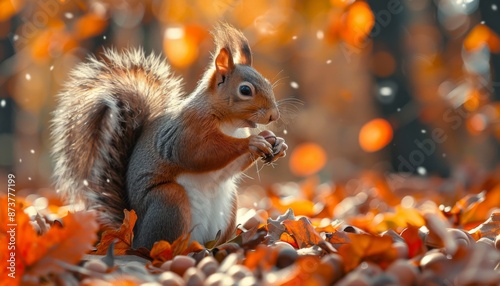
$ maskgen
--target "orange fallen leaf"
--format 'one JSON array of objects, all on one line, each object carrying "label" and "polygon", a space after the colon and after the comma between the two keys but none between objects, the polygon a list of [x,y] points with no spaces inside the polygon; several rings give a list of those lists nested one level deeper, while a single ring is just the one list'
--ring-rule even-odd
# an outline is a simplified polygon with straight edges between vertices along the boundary
[{"label": "orange fallen leaf", "polygon": [[298,220],[287,220],[282,223],[286,228],[289,234],[291,234],[296,241],[300,249],[301,248],[309,247],[315,245],[316,245],[323,240],[320,235],[316,232],[314,228],[307,218],[302,217]]},{"label": "orange fallen leaf", "polygon": [[[296,262],[292,268],[285,271],[284,275],[275,275],[278,276],[275,283],[269,283],[269,277],[267,282],[267,284],[271,284],[284,286],[305,285],[325,285],[324,279],[321,279],[318,274],[326,274],[319,272],[322,265],[319,257],[312,255],[303,255],[298,257]],[[323,269],[329,271],[330,269]]]},{"label": "orange fallen leaf", "polygon": [[295,248],[297,249],[300,248],[297,242],[294,237],[289,234],[290,233],[284,232],[280,235],[279,240],[285,242],[286,242],[291,245]]},{"label": "orange fallen leaf", "polygon": [[256,269],[259,269],[263,271],[268,271],[274,267],[277,259],[277,252],[272,248],[262,244],[258,245],[254,251],[250,251],[246,254],[246,258],[243,263],[246,267],[252,271]]},{"label": "orange fallen leaf", "polygon": [[290,200],[286,200],[282,199],[277,196],[270,195],[270,199],[273,207],[280,212],[284,212],[289,209],[292,209],[295,214],[310,217],[315,214],[314,204],[311,200],[301,199],[294,198]]},{"label": "orange fallen leaf", "polygon": [[[465,197],[458,202],[454,208],[462,211],[459,217],[460,221],[460,224],[464,226],[464,228],[469,229],[476,226],[488,218],[491,210],[496,208],[500,208],[500,186],[496,186],[491,189],[487,190],[475,195]],[[456,209],[452,211],[458,212]]]},{"label": "orange fallen leaf", "polygon": [[133,231],[135,224],[137,220],[137,216],[134,210],[130,211],[124,209],[124,219],[122,224],[119,229],[111,229],[105,230],[99,242],[96,247],[97,249],[93,254],[101,255],[105,255],[108,249],[112,242],[115,242],[114,251],[114,255],[125,255],[127,250],[132,248],[133,239],[134,235]]},{"label": "orange fallen leaf", "polygon": [[340,245],[346,244],[351,242],[347,232],[341,231],[335,231],[335,232],[327,234],[326,236],[326,240],[333,245],[337,245],[337,247]]},{"label": "orange fallen leaf", "polygon": [[422,239],[419,235],[419,227],[418,227],[410,225],[408,227],[404,229],[401,233],[401,238],[402,236],[404,240],[408,247],[408,257],[411,258],[423,253],[426,251],[423,240]]},{"label": "orange fallen leaf", "polygon": [[150,256],[153,260],[153,265],[157,267],[161,266],[164,262],[172,259],[178,255],[186,255],[192,252],[196,252],[205,249],[202,245],[195,241],[190,242],[190,234],[188,233],[181,236],[175,240],[172,244],[166,241],[162,240],[155,243],[152,248],[150,252]]},{"label": "orange fallen leaf", "polygon": [[85,253],[86,253],[92,248],[93,244],[97,239],[96,233],[99,227],[96,218],[95,212],[85,212],[69,213],[63,220],[63,227],[53,227],[44,235],[39,237],[35,243],[36,247],[34,260],[31,264],[27,261],[29,265],[23,278],[36,277],[40,277],[52,273],[60,273],[66,270],[57,262],[60,261],[71,264],[75,264],[79,262]]},{"label": "orange fallen leaf", "polygon": [[381,213],[382,219],[378,224],[372,226],[373,232],[378,233],[391,229],[399,232],[409,225],[411,225],[419,227],[425,225],[425,221],[424,219],[418,210],[411,208],[405,208],[398,205],[395,208],[395,212],[391,213]]},{"label": "orange fallen leaf", "polygon": [[482,237],[487,237],[493,239],[495,239],[496,236],[500,234],[500,212],[495,212],[483,223],[470,231],[469,232],[473,237],[473,238],[477,240]]},{"label": "orange fallen leaf", "polygon": [[397,255],[396,250],[392,247],[393,239],[388,236],[377,236],[366,234],[346,233],[350,240],[350,243],[340,246],[338,250],[344,261],[345,272],[347,272],[357,267],[361,262],[370,261],[379,264],[382,268],[387,267],[390,263],[396,259]]},{"label": "orange fallen leaf", "polygon": [[[9,283],[16,283],[20,284],[21,280],[28,281],[39,281],[40,277],[50,274],[55,274],[66,271],[58,262],[75,264],[81,259],[86,252],[90,250],[97,237],[96,233],[98,228],[96,217],[94,212],[84,212],[70,213],[62,219],[62,226],[55,225],[48,230],[44,235],[38,236],[33,227],[28,216],[18,204],[14,203],[14,205],[4,208],[0,212],[0,240],[2,244],[11,246],[9,249],[13,255],[4,251],[2,252],[15,258],[13,265],[3,257],[0,262],[2,280],[11,272],[10,266],[15,267],[15,279],[9,281]],[[8,198],[4,196],[0,197],[0,204],[4,206],[8,206]],[[15,233],[15,238],[13,241],[10,233]],[[14,217],[8,214],[16,213]],[[7,225],[12,223],[16,225]]]}]

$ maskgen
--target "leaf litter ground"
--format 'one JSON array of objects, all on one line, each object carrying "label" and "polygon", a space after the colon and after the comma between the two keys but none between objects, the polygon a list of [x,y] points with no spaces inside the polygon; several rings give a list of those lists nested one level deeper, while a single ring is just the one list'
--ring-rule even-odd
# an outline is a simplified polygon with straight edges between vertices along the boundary
[{"label": "leaf litter ground", "polygon": [[[150,249],[132,249],[133,229],[137,217],[134,211],[124,210],[125,218],[121,227],[100,232],[93,212],[60,212],[65,206],[50,205],[34,215],[28,215],[32,202],[19,199],[16,208],[17,228],[15,250],[15,279],[2,280],[1,285],[52,285],[56,284],[111,285],[213,285],[500,285],[500,182],[498,174],[493,174],[466,188],[446,188],[450,182],[415,178],[397,180],[372,173],[364,173],[353,181],[334,185],[320,184],[317,177],[311,176],[300,184],[273,185],[260,193],[261,197],[252,208],[244,207],[239,210],[239,223],[232,240],[225,242],[219,241],[218,236],[204,245],[191,241],[188,233],[172,243],[160,240]],[[0,244],[8,245],[9,235],[6,223],[1,223]],[[1,263],[2,277],[7,277],[9,264],[3,257]],[[2,208],[0,216],[2,222],[7,222],[8,212]],[[1,205],[7,205],[7,198],[1,197]]]}]

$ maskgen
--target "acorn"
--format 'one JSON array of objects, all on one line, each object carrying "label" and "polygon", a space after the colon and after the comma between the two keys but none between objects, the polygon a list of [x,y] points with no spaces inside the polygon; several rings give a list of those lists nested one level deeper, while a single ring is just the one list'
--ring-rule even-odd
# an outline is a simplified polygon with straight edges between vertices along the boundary
[{"label": "acorn", "polygon": [[[265,130],[261,132],[257,135],[263,136],[265,140],[271,144],[274,149],[277,139],[276,135],[272,132],[268,130]],[[265,163],[269,163],[271,162],[273,157],[274,157],[274,154],[270,154],[262,158]],[[273,153],[275,153],[278,151],[274,150],[273,149]]]},{"label": "acorn", "polygon": [[277,139],[276,135],[272,132],[268,130],[265,130],[261,132],[257,135],[264,137],[265,140],[267,141],[274,147],[276,143]]},{"label": "acorn", "polygon": [[177,274],[182,277],[187,269],[191,267],[195,266],[195,261],[193,258],[186,256],[180,255],[173,257],[172,263],[170,266],[170,271],[171,271]]}]

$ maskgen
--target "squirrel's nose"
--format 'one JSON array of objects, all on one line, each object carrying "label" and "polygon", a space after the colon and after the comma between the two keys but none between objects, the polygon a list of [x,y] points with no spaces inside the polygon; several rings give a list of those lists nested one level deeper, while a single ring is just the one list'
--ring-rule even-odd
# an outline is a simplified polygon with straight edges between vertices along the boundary
[{"label": "squirrel's nose", "polygon": [[278,110],[277,108],[273,108],[269,110],[268,109],[267,115],[266,113],[268,119],[269,119],[268,123],[270,123],[279,119],[280,115]]}]

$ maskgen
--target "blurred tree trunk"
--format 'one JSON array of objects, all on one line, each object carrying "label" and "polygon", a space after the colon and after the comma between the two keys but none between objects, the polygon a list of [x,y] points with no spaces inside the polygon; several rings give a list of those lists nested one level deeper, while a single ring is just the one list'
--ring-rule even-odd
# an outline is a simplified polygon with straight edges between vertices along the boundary
[{"label": "blurred tree trunk", "polygon": [[[373,41],[373,59],[380,52],[386,52],[393,56],[396,66],[394,72],[387,76],[374,75],[375,91],[375,104],[383,117],[389,120],[394,125],[394,139],[388,147],[390,150],[392,167],[394,171],[399,172],[424,173],[442,176],[449,176],[450,172],[449,166],[443,159],[437,143],[432,150],[429,145],[429,153],[419,147],[419,143],[432,141],[431,132],[427,132],[430,128],[419,119],[421,108],[415,99],[408,79],[410,75],[404,72],[404,60],[409,58],[409,53],[404,49],[405,33],[408,17],[420,16],[422,15],[409,15],[413,12],[404,5],[404,1],[394,0],[368,0],[376,19],[376,24],[370,36]],[[420,13],[433,13],[436,11],[426,11]],[[389,96],[383,96],[388,92],[393,94]]]}]

